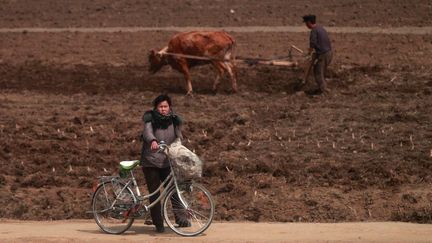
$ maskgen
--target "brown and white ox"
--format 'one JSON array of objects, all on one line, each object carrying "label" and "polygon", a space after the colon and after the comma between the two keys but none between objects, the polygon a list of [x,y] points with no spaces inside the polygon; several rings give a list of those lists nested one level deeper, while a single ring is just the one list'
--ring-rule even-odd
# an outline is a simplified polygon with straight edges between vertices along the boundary
[{"label": "brown and white ox", "polygon": [[232,88],[233,92],[237,92],[236,74],[235,65],[235,40],[231,36],[224,32],[220,31],[216,32],[206,31],[191,31],[193,32],[179,33],[172,37],[167,46],[158,51],[152,49],[149,54],[149,60],[150,66],[149,71],[154,74],[160,70],[165,65],[169,65],[174,69],[182,73],[187,83],[187,94],[192,95],[192,88],[190,70],[191,67],[199,65],[211,64],[218,72],[213,84],[213,91],[216,92],[218,84],[226,71],[231,79]]}]

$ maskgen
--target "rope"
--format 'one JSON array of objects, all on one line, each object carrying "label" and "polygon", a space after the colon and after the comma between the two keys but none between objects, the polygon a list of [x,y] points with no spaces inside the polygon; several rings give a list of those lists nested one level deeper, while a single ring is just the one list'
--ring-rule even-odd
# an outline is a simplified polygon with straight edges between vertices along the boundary
[{"label": "rope", "polygon": [[[288,56],[276,56],[269,58],[255,58],[239,57],[235,57],[237,58],[233,61],[239,61],[246,63],[250,65],[255,64],[261,61],[267,62],[285,60],[287,59],[292,60],[293,55],[294,56],[300,56],[304,57],[304,52],[299,48],[293,45],[291,45]],[[180,57],[184,58],[200,60],[211,61],[218,61],[225,62],[232,61],[231,59],[224,59],[212,57],[202,56],[198,56],[185,54],[166,52],[159,53],[163,55],[168,55],[176,57]],[[300,53],[302,53],[296,55],[292,53],[293,49]]]},{"label": "rope", "polygon": [[168,55],[180,57],[192,59],[203,60],[210,61],[214,60],[217,61],[221,61],[225,62],[226,61],[230,61],[230,59],[223,59],[211,57],[201,56],[197,56],[184,54],[176,53],[165,52],[160,54],[164,55]]}]

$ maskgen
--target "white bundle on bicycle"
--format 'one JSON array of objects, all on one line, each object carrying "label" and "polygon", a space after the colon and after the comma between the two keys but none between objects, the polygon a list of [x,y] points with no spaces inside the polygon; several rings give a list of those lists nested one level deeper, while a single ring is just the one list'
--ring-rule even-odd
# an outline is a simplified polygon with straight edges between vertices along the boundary
[{"label": "white bundle on bicycle", "polygon": [[168,156],[171,160],[172,164],[172,168],[176,176],[180,180],[187,180],[203,176],[202,175],[202,162],[197,155],[181,144],[181,141],[178,139],[172,143],[169,147],[168,151],[166,151]]}]

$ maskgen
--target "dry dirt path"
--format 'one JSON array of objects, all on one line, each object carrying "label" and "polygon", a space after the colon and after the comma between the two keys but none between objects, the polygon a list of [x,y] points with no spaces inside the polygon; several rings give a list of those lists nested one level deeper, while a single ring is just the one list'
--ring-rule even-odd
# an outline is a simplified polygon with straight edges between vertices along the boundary
[{"label": "dry dirt path", "polygon": [[[115,32],[130,32],[153,31],[187,31],[203,29],[208,30],[223,30],[231,32],[239,32],[243,33],[252,32],[305,32],[310,31],[304,26],[249,26],[205,27],[200,26],[200,27],[173,27],[112,27],[90,28],[31,28],[33,27],[25,28],[0,28],[0,33],[27,32],[46,32],[50,33],[63,32],[106,32],[110,33]],[[432,34],[432,27],[417,27],[407,26],[405,27],[384,28],[378,27],[325,27],[329,32],[336,33],[365,33],[388,34],[408,34],[423,35]]]},{"label": "dry dirt path", "polygon": [[122,241],[133,242],[204,242],[208,243],[219,242],[335,242],[432,242],[432,225],[394,222],[348,223],[338,223],[334,224],[326,223],[249,223],[245,222],[229,223],[215,223],[201,236],[190,238],[181,237],[170,231],[163,234],[155,234],[152,227],[143,225],[141,221],[136,222],[129,232],[122,235],[109,235],[101,232],[95,223],[91,220],[55,221],[14,221],[2,220],[0,224],[0,242],[118,242]]}]

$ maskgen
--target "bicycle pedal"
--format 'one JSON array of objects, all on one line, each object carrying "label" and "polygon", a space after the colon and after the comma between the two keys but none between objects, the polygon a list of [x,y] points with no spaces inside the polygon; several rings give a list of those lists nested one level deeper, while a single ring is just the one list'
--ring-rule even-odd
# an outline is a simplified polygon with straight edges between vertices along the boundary
[{"label": "bicycle pedal", "polygon": [[153,224],[152,220],[148,219],[144,221],[144,224],[147,225],[153,225]]}]

